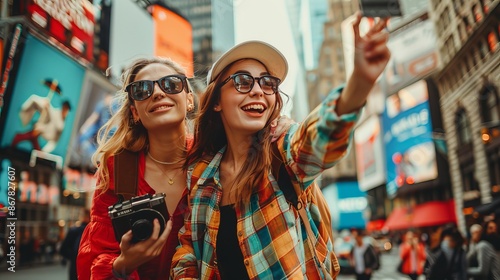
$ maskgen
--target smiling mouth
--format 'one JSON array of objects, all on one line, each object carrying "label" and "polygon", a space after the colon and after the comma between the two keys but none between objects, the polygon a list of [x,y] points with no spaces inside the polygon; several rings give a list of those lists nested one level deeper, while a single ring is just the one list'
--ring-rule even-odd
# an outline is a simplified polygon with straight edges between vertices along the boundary
[{"label": "smiling mouth", "polygon": [[252,105],[243,106],[241,109],[247,112],[254,112],[261,113],[265,111],[266,109],[266,107],[264,105],[260,104],[250,104]]},{"label": "smiling mouth", "polygon": [[151,110],[150,111],[150,112],[154,112],[156,111],[168,109],[173,107],[174,106],[166,105],[161,105],[163,106],[156,107]]}]

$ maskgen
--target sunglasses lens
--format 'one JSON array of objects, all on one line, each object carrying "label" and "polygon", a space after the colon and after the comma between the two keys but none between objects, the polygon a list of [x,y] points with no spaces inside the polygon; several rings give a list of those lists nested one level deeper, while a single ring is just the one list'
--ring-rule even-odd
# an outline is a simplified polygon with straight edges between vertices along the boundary
[{"label": "sunglasses lens", "polygon": [[268,94],[272,94],[276,92],[277,92],[278,87],[279,83],[279,79],[275,77],[269,76],[262,76],[259,82],[260,86],[264,93]]},{"label": "sunglasses lens", "polygon": [[250,92],[250,91],[252,88],[254,81],[253,77],[249,75],[245,74],[237,74],[239,75],[235,75],[233,79],[235,88],[240,92],[245,93]]},{"label": "sunglasses lens", "polygon": [[129,85],[129,92],[134,100],[141,101],[146,99],[150,96],[152,95],[153,91],[154,83],[150,81],[139,81],[133,83]]},{"label": "sunglasses lens", "polygon": [[161,89],[166,93],[173,94],[180,93],[183,89],[183,81],[180,77],[174,76],[168,76],[163,78],[158,81],[159,84]]}]

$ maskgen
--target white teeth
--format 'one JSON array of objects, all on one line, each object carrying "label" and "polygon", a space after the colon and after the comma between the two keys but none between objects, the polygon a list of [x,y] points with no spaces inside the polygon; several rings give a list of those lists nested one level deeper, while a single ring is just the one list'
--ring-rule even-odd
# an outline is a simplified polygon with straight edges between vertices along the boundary
[{"label": "white teeth", "polygon": [[261,104],[250,104],[252,105],[248,105],[241,108],[244,110],[256,110],[261,111],[261,112],[265,110],[264,106]]},{"label": "white teeth", "polygon": [[167,109],[173,106],[169,106],[163,105],[164,106],[160,106],[153,109],[152,112],[164,109]]}]

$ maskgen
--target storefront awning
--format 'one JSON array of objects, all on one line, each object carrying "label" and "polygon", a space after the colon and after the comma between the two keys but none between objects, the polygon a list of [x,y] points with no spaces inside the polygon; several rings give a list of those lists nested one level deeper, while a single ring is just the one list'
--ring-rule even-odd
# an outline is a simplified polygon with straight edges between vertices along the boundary
[{"label": "storefront awning", "polygon": [[374,220],[367,222],[366,226],[366,230],[371,232],[372,231],[378,231],[382,230],[383,227],[386,221],[385,219],[377,219],[379,220]]},{"label": "storefront awning", "polygon": [[408,208],[397,208],[393,210],[393,211],[389,216],[386,221],[386,222],[383,227],[384,230],[399,230],[406,229],[411,227],[411,213],[408,212]]},{"label": "storefront awning", "polygon": [[454,205],[454,200],[449,201],[432,201],[417,205],[411,210],[407,207],[394,209],[392,213],[389,216],[383,228],[385,230],[402,230],[412,228],[416,228],[443,225],[449,223],[457,223]]},{"label": "storefront awning", "polygon": [[432,226],[443,225],[449,223],[455,223],[457,222],[455,210],[454,200],[448,201],[432,201],[415,206],[412,222],[413,227],[427,227]]}]

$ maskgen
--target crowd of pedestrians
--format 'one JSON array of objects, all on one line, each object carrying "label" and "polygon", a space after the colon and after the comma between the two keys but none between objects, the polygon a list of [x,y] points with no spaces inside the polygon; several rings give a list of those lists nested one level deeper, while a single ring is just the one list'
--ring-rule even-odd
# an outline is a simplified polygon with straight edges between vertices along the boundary
[{"label": "crowd of pedestrians", "polygon": [[413,231],[408,231],[403,239],[399,249],[400,259],[399,272],[406,275],[411,279],[416,279],[422,275],[427,279],[432,280],[495,280],[500,279],[500,264],[499,251],[500,235],[498,234],[496,222],[492,220],[487,223],[483,226],[475,224],[470,227],[469,232],[470,238],[465,239],[455,225],[449,225],[432,227],[428,232],[426,245]]}]

